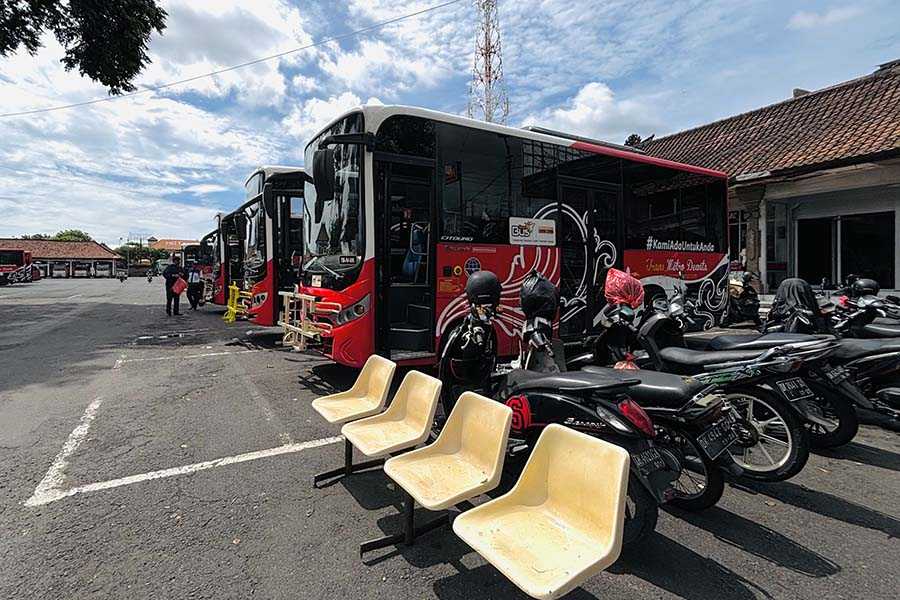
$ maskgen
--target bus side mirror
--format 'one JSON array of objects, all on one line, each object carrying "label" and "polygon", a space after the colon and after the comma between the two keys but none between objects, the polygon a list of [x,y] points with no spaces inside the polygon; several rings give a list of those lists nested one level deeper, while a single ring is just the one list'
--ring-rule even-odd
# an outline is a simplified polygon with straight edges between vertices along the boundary
[{"label": "bus side mirror", "polygon": [[335,179],[335,161],[334,150],[330,148],[324,148],[315,151],[313,157],[313,181],[316,192],[315,213],[315,218],[316,222],[320,221],[325,203],[334,199],[334,191]]},{"label": "bus side mirror", "polygon": [[247,232],[246,228],[247,228],[248,219],[246,215],[241,213],[234,216],[236,238],[237,237],[242,242],[246,240]]},{"label": "bus side mirror", "polygon": [[270,183],[265,185],[263,197],[263,205],[267,217],[274,220],[276,216],[275,195],[272,191]]}]

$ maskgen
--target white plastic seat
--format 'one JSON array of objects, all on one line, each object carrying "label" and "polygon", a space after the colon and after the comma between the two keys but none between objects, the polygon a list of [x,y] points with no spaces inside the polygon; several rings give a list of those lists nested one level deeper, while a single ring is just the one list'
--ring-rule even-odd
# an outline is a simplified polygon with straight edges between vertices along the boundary
[{"label": "white plastic seat", "polygon": [[464,513],[454,520],[453,529],[456,534],[527,594],[537,599],[556,599],[615,562],[621,549],[630,456],[624,449],[557,424],[550,424],[542,433],[518,481],[510,492]]},{"label": "white plastic seat", "polygon": [[500,482],[513,411],[503,404],[472,392],[465,392],[460,396],[435,442],[423,448],[389,459],[384,466],[385,473],[403,488],[422,506],[433,511],[441,510],[494,489]]},{"label": "white plastic seat", "polygon": [[385,455],[417,446],[426,440],[430,433],[442,385],[441,381],[417,371],[410,371],[404,378],[387,409],[382,413],[345,424],[340,431],[352,445],[364,454],[371,457]]},{"label": "white plastic seat", "polygon": [[396,367],[396,363],[377,355],[372,355],[366,362],[352,387],[346,391],[317,398],[312,402],[312,406],[328,423],[341,424],[380,413],[384,408]]},{"label": "white plastic seat", "polygon": [[430,445],[389,459],[384,466],[385,473],[398,484],[403,493],[404,523],[403,532],[362,543],[359,554],[401,543],[412,544],[416,536],[449,523],[449,515],[444,516],[417,527],[414,522],[414,506],[415,502],[432,511],[444,510],[495,488],[500,482],[513,411],[505,405],[472,392],[464,392],[457,401],[437,439]]}]

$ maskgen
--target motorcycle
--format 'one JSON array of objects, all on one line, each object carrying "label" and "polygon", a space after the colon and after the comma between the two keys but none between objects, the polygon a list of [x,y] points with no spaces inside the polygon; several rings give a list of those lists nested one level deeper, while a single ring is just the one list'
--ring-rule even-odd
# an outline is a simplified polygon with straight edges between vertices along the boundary
[{"label": "motorcycle", "polygon": [[[841,336],[836,342],[838,347],[835,353],[829,357],[829,367],[819,378],[821,385],[839,389],[858,406],[890,417],[894,426],[900,425],[900,332],[889,326],[872,323],[880,314],[881,300],[874,296],[857,294],[855,299],[838,302],[841,310],[826,305],[824,311],[814,296],[808,283],[802,280],[784,280],[776,294],[776,304],[780,304],[778,314],[769,316],[764,334],[755,336],[726,336],[709,340],[709,348],[722,350],[763,349],[788,340],[809,339],[814,336],[795,335],[799,332],[814,333],[825,332]],[[885,337],[894,332],[894,337]]]},{"label": "motorcycle", "polygon": [[[684,338],[683,313],[684,299],[678,292],[666,303],[636,320],[634,311],[619,298],[605,290],[607,304],[601,311],[600,323],[605,329],[596,340],[593,352],[575,358],[568,368],[577,368],[589,363],[598,365],[611,364],[611,358],[629,354],[635,367],[690,376],[715,385],[755,428],[757,435],[756,442],[732,449],[732,455],[746,477],[764,481],[785,480],[800,471],[808,459],[810,439],[809,429],[821,427],[830,431],[835,429],[834,422],[823,417],[820,398],[810,389],[804,369],[820,364],[829,353],[834,351],[834,345],[822,340],[784,346],[772,353],[757,349],[722,353],[688,348]],[[848,403],[829,394],[825,407],[837,402],[845,410]],[[840,410],[841,419],[856,424],[855,413],[849,416]],[[626,344],[617,350],[610,351],[610,345]]]},{"label": "motorcycle", "polygon": [[729,273],[728,301],[727,308],[722,324],[726,326],[733,325],[748,321],[752,322],[757,327],[762,324],[759,314],[760,304],[758,292],[752,284],[754,279],[758,280],[758,276],[750,271],[739,273]]},{"label": "motorcycle", "polygon": [[[506,404],[515,411],[508,452],[514,456],[527,454],[536,442],[543,427],[550,423],[559,423],[613,443],[627,450],[631,456],[623,544],[633,544],[654,530],[658,516],[658,505],[671,499],[675,495],[672,484],[682,473],[678,455],[656,443],[657,434],[651,418],[629,395],[629,390],[640,382],[636,378],[585,373],[564,373],[554,364],[543,324],[537,320],[541,315],[532,313],[525,321],[533,326],[525,341],[531,352],[523,351],[517,362],[497,366],[497,349],[493,323],[499,307],[500,285],[494,273],[479,271],[469,277],[466,288],[469,312],[449,335],[438,364],[439,374],[448,392],[441,397],[441,413],[448,416],[459,393],[465,389],[477,391]],[[531,304],[558,304],[558,300],[525,297],[522,308]],[[444,417],[440,414],[437,420],[439,427]]]}]

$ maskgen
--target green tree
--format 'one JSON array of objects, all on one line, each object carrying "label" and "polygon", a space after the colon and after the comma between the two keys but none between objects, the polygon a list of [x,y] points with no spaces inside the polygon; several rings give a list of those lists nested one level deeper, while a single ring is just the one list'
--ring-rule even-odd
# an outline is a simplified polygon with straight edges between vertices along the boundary
[{"label": "green tree", "polygon": [[57,241],[93,241],[92,237],[84,231],[76,229],[66,229],[68,230],[63,230],[54,235],[51,239]]},{"label": "green tree", "polygon": [[167,13],[153,0],[71,0],[64,2],[57,0],[22,0],[15,2],[1,0],[0,5],[0,56],[9,56],[22,46],[33,56],[41,46],[41,37],[44,31],[51,31],[66,51],[61,61],[67,71],[77,68],[80,74],[106,86],[111,94],[135,91],[135,87],[131,82],[150,61],[147,53],[148,41],[154,30],[160,33],[165,29]]},{"label": "green tree", "polygon": [[27,235],[28,234],[21,236],[21,239],[30,240],[48,240],[52,239],[52,236],[45,234],[35,234]]}]

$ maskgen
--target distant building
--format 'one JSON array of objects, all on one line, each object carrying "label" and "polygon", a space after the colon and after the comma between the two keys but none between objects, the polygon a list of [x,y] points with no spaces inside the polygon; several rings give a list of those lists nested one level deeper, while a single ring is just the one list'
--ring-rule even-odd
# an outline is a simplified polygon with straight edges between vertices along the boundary
[{"label": "distant building", "polygon": [[644,143],[640,147],[654,156],[724,171],[729,175],[729,229],[733,264],[744,258],[748,269],[759,273],[770,290],[786,277],[801,277],[817,285],[823,278],[836,283],[851,273],[876,279],[883,289],[900,289],[900,121],[900,60],[885,64],[869,75],[812,92],[796,89],[792,99]]},{"label": "distant building", "polygon": [[192,244],[198,244],[198,240],[172,239],[159,239],[151,237],[147,239],[148,245],[151,249],[164,250],[171,253],[180,252],[185,245]]},{"label": "distant building", "polygon": [[117,262],[125,262],[105,244],[96,242],[40,240],[30,240],[7,238],[0,238],[0,249],[19,249],[31,252],[33,264],[40,269],[42,277],[60,278],[73,277],[99,277],[106,278],[115,276]]}]

